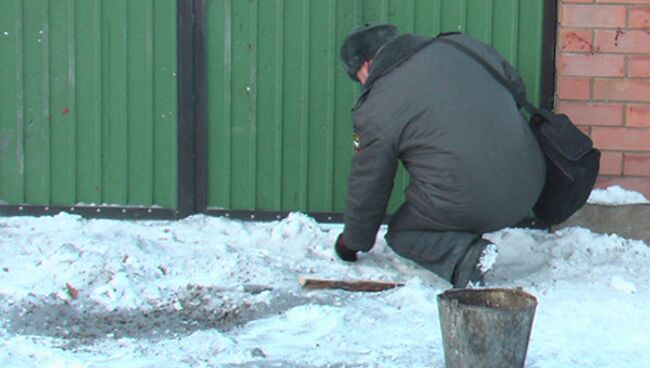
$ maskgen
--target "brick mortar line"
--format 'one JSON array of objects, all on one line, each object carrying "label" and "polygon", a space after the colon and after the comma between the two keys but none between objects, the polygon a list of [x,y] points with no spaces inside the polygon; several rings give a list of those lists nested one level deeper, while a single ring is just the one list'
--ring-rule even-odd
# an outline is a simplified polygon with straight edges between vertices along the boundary
[{"label": "brick mortar line", "polygon": [[[632,130],[645,131],[650,130],[650,126],[648,127],[641,127],[622,125],[594,125],[576,124],[576,126],[581,127],[599,128],[620,129],[622,128],[628,130]],[[650,147],[647,149],[650,150]]]},{"label": "brick mortar line", "polygon": [[638,77],[616,76],[579,76],[569,75],[559,74],[558,77],[566,77],[585,78],[609,80],[623,80],[646,81],[650,81],[650,76],[648,77]]},{"label": "brick mortar line", "polygon": [[[641,81],[645,80],[650,81],[650,76],[645,77],[636,77],[616,76],[588,76],[588,78],[601,79],[614,80],[619,79],[632,80]],[[569,76],[567,75],[560,75],[563,76]]]},{"label": "brick mortar line", "polygon": [[648,7],[650,6],[650,4],[643,3],[623,2],[592,2],[588,3],[582,2],[577,2],[563,1],[562,0],[561,5],[583,5],[587,6],[598,5],[607,5],[622,6],[628,8],[635,7],[639,8]]},{"label": "brick mortar line", "polygon": [[580,56],[589,55],[596,56],[600,55],[607,56],[646,56],[650,57],[650,52],[623,52],[625,51],[617,52],[609,52],[593,51],[595,52],[587,51],[583,52],[577,51],[565,51],[559,50],[559,55],[573,55]]},{"label": "brick mortar line", "polygon": [[558,74],[557,78],[563,78],[584,79],[593,79],[597,78],[602,79],[624,79],[643,80],[645,79],[650,80],[650,76],[634,77],[621,76],[621,77],[599,76],[594,76],[574,75]]},{"label": "brick mortar line", "polygon": [[582,30],[586,31],[590,30],[597,31],[616,31],[618,30],[626,32],[633,31],[648,33],[648,27],[634,27],[630,26],[622,27],[604,27],[600,26],[596,27],[588,26],[576,26],[562,25],[558,25],[559,30]]},{"label": "brick mortar line", "polygon": [[650,175],[632,175],[627,173],[626,174],[624,170],[623,173],[624,177],[631,178],[646,178],[650,177]]},{"label": "brick mortar line", "polygon": [[600,179],[601,178],[609,178],[628,179],[646,179],[650,178],[650,176],[632,175],[620,174],[622,175],[606,174],[599,174]]},{"label": "brick mortar line", "polygon": [[650,155],[650,149],[649,151],[629,150],[623,150],[605,149],[601,149],[601,152],[606,153],[611,153],[630,154],[637,154]]},{"label": "brick mortar line", "polygon": [[593,99],[588,100],[568,99],[558,99],[558,102],[563,103],[563,102],[570,103],[595,103],[602,104],[604,103],[616,105],[622,105],[626,103],[624,102],[605,102],[598,100],[591,100]]},{"label": "brick mortar line", "polygon": [[[650,100],[646,101],[628,101],[608,100],[580,100],[577,102],[591,102],[603,104],[628,104],[641,105],[645,105],[650,104]],[[562,101],[564,100],[560,100],[560,102]]]},{"label": "brick mortar line", "polygon": [[623,2],[595,2],[587,3],[573,2],[569,2],[563,1],[564,4],[571,4],[578,5],[582,4],[587,5],[615,5],[629,7],[645,7],[650,6],[650,5],[649,5],[645,3]]},{"label": "brick mortar line", "polygon": [[625,104],[640,105],[646,105],[650,104],[650,100],[644,101],[632,101],[624,100],[626,101],[612,100],[596,100],[592,99],[588,100],[572,100],[558,99],[559,104],[566,101],[567,102],[589,103],[610,104],[617,104],[621,105]]}]

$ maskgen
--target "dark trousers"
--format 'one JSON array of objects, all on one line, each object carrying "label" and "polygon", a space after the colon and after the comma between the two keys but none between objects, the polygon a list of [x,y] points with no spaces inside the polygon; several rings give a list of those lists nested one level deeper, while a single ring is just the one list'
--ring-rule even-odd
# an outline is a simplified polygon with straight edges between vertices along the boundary
[{"label": "dark trousers", "polygon": [[451,231],[437,228],[409,204],[405,202],[393,216],[389,224],[385,238],[389,246],[399,255],[413,261],[436,274],[447,281],[451,281],[452,275],[456,266],[463,258],[470,247],[480,239],[482,234],[458,231]]}]

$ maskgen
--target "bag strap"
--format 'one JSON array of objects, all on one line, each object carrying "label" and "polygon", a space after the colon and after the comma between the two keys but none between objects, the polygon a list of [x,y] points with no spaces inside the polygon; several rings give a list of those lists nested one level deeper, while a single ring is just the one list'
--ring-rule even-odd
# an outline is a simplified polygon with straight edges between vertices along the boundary
[{"label": "bag strap", "polygon": [[483,58],[475,52],[467,47],[451,39],[444,37],[442,35],[435,38],[439,42],[445,43],[453,47],[466,54],[483,66],[492,76],[496,80],[508,90],[519,105],[524,107],[530,114],[538,114],[551,121],[553,116],[548,110],[539,109],[532,104],[522,95],[516,91],[498,71]]}]

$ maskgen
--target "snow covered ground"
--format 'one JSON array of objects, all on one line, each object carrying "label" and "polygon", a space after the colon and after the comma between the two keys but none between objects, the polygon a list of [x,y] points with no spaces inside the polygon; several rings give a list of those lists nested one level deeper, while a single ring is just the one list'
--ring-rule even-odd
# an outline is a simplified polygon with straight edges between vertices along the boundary
[{"label": "snow covered ground", "polygon": [[[450,285],[391,252],[380,235],[374,249],[352,265],[337,260],[331,247],[342,226],[319,224],[303,214],[295,213],[280,222],[250,223],[198,215],[179,221],[139,221],[86,220],[69,214],[38,218],[28,217],[0,218],[0,292],[2,315],[0,323],[0,367],[444,367],[444,361],[436,296]],[[499,256],[487,280],[489,287],[522,287],[537,297],[539,301],[528,352],[527,367],[650,367],[650,249],[645,243],[612,235],[600,235],[581,228],[567,228],[552,234],[537,230],[507,229],[486,236],[498,246]],[[384,280],[405,282],[406,286],[379,293],[355,293],[337,290],[307,291],[298,286],[298,275],[324,278]],[[593,192],[591,202],[616,204],[648,202],[637,193],[613,189]]]}]

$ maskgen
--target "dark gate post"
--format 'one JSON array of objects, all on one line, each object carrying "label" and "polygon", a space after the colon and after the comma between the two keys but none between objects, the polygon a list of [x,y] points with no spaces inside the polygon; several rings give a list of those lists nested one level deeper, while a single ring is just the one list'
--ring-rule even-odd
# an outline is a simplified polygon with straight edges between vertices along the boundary
[{"label": "dark gate post", "polygon": [[206,147],[206,128],[205,55],[204,32],[205,25],[203,0],[177,0],[178,12],[178,102],[178,216],[182,218],[197,212],[203,212],[206,207],[206,160],[207,156]]},{"label": "dark gate post", "polygon": [[557,0],[544,0],[543,19],[543,27],[541,65],[540,107],[552,110],[554,107],[555,83],[555,73],[556,69],[555,64],[556,39],[557,27]]}]

